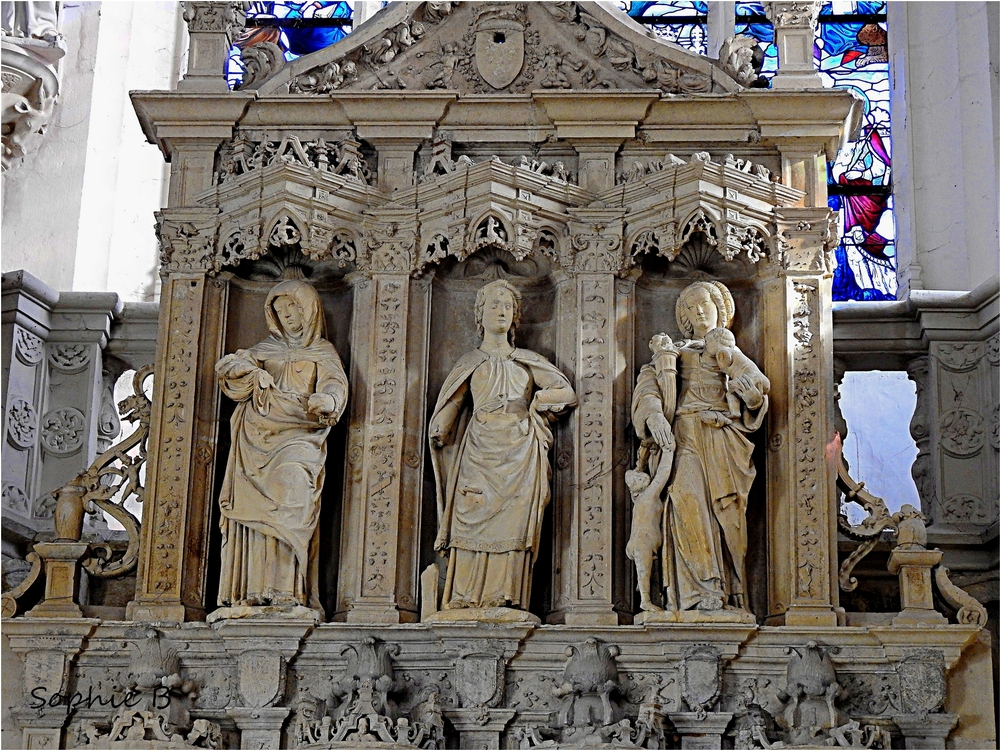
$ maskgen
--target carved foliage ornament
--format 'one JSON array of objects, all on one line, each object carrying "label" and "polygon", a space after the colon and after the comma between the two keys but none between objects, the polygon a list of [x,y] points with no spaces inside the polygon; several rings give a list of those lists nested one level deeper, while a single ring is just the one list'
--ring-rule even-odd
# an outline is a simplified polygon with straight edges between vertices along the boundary
[{"label": "carved foliage ornament", "polygon": [[82,447],[88,427],[86,419],[81,411],[72,407],[65,407],[53,410],[43,417],[41,425],[41,442],[47,453],[59,456],[67,456],[73,454]]},{"label": "carved foliage ornament", "polygon": [[[322,94],[351,87],[378,89],[445,89],[490,93],[501,90],[519,93],[537,89],[581,89],[650,87],[673,93],[698,93],[712,91],[715,86],[710,75],[673,64],[656,54],[637,47],[605,26],[598,18],[579,10],[575,3],[461,3],[422,3],[413,16],[385,29],[381,36],[346,52],[342,57],[299,75],[288,84],[290,93]],[[441,21],[456,14],[451,29],[445,31]],[[466,30],[460,38],[453,29]],[[567,32],[573,40],[567,45]]]},{"label": "carved foliage ornament", "polygon": [[37,414],[32,404],[23,397],[17,396],[11,399],[7,417],[7,426],[8,440],[17,449],[27,449],[33,447],[37,439],[38,421]]},{"label": "carved foliage ornament", "polygon": [[810,29],[815,27],[822,4],[818,2],[763,2],[765,12],[776,28],[806,28]]},{"label": "carved foliage ornament", "polygon": [[85,344],[66,344],[60,343],[51,347],[48,357],[50,364],[56,369],[68,373],[75,373],[83,370],[89,363],[91,359],[91,347]]},{"label": "carved foliage ornament", "polygon": [[42,359],[43,353],[43,342],[39,337],[19,326],[14,326],[14,347],[18,358],[23,364],[31,366],[36,364]]}]

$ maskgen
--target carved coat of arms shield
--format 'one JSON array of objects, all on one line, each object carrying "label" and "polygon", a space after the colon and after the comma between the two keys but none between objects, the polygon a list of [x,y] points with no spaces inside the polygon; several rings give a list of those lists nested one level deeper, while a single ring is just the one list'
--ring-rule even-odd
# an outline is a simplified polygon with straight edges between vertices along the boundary
[{"label": "carved coat of arms shield", "polygon": [[238,658],[238,668],[239,690],[247,706],[256,708],[269,706],[277,699],[281,682],[281,656],[277,653],[261,650],[243,652]]},{"label": "carved coat of arms shield", "polygon": [[477,17],[474,49],[477,69],[481,77],[493,88],[502,89],[511,84],[520,73],[524,63],[524,15],[525,11],[523,3],[491,3],[483,6],[478,12]]},{"label": "carved coat of arms shield", "polygon": [[683,699],[692,711],[710,711],[717,701],[721,692],[720,652],[710,645],[701,645],[689,649],[684,655],[681,666],[682,676]]},{"label": "carved coat of arms shield", "polygon": [[504,661],[493,654],[474,653],[465,655],[456,660],[454,673],[456,689],[463,707],[487,706],[492,707],[498,703],[503,693]]},{"label": "carved coat of arms shield", "polygon": [[906,712],[917,714],[933,712],[942,707],[946,696],[946,684],[943,652],[937,650],[919,650],[912,653],[900,662],[897,667],[897,673],[899,677],[902,703]]}]

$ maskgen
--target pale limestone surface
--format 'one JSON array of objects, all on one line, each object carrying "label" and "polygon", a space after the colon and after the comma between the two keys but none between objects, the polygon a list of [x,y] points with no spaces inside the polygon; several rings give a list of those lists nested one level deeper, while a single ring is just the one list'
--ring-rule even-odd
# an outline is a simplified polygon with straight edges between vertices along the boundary
[{"label": "pale limestone surface", "polygon": [[215,367],[224,393],[238,404],[231,421],[232,445],[220,498],[223,537],[219,604],[241,608],[249,606],[307,606],[322,612],[318,591],[318,540],[316,536],[325,471],[327,435],[346,407],[348,384],[339,356],[325,336],[325,321],[319,296],[307,282],[285,281],[272,288],[263,306],[271,338],[222,358]]},{"label": "pale limestone surface", "polygon": [[[791,654],[813,640],[842,650],[833,660],[839,692],[820,708],[861,725],[873,718],[914,745],[940,741],[966,706],[972,731],[986,737],[993,722],[960,691],[945,714],[943,692],[978,670],[957,666],[980,632],[977,623],[891,627],[841,611],[836,569],[836,493],[828,464],[832,425],[831,251],[836,239],[825,204],[824,163],[836,147],[851,103],[844,94],[796,89],[814,74],[788,69],[784,91],[740,91],[719,66],[649,39],[631,23],[594,4],[508,6],[400,3],[332,49],[302,59],[263,81],[257,95],[222,90],[217,53],[228,49],[236,7],[191,9],[193,61],[182,93],[135,95],[145,133],[161,146],[173,169],[169,206],[158,214],[164,287],[147,510],[132,620],[160,620],[168,637],[184,643],[179,675],[197,683],[196,721],[218,723],[223,747],[305,746],[378,735],[440,748],[439,728],[451,746],[499,748],[555,739],[628,747],[665,745],[674,725],[683,748],[723,744],[733,720],[783,714]],[[629,506],[625,476],[633,448],[628,416],[635,376],[653,334],[690,339],[672,312],[684,288],[705,278],[719,280],[733,291],[736,341],[772,382],[767,425],[754,436],[758,477],[746,513],[751,611],[679,611],[673,622],[633,625],[633,582],[624,550]],[[351,373],[350,419],[332,429],[322,505],[328,516],[325,590],[334,622],[262,617],[204,621],[217,552],[209,534],[225,429],[213,367],[221,356],[261,339],[260,305],[277,279],[303,277],[314,283]],[[443,613],[482,617],[471,608],[437,612],[420,601],[418,574],[432,559],[436,490],[426,450],[434,400],[460,356],[478,346],[472,311],[476,290],[495,278],[511,280],[529,301],[516,344],[545,357],[566,376],[581,404],[553,427],[550,548],[534,584],[546,626],[534,628],[535,613],[509,609],[517,620],[433,622]],[[25,688],[101,694],[128,685],[137,637],[127,621],[31,619],[4,622],[4,638]],[[40,712],[24,701],[4,717],[20,743],[58,745],[110,719],[100,705]],[[499,44],[494,32],[517,32],[524,30],[523,78],[494,91],[476,49]],[[809,6],[802,21],[781,19],[785,40],[811,39]],[[803,724],[793,717],[792,727],[765,732],[771,744]],[[452,44],[469,54],[451,68]],[[631,91],[586,88],[603,80]],[[852,725],[833,726],[854,746]],[[594,658],[566,662],[566,649]],[[959,722],[950,742],[960,743],[966,728]],[[830,675],[808,675],[828,688]]]},{"label": "pale limestone surface", "polygon": [[[658,453],[674,462],[660,519],[646,519],[662,526],[662,585],[665,591],[664,605],[668,611],[722,611],[725,606],[745,611],[746,509],[747,498],[756,473],[751,460],[752,444],[743,434],[758,430],[767,411],[769,383],[757,367],[735,347],[735,339],[717,334],[731,325],[736,310],[730,291],[720,283],[697,282],[682,290],[676,305],[677,327],[689,337],[659,354],[654,347],[654,361],[641,369],[633,398],[633,423],[641,439],[654,442],[659,449],[649,467],[654,476],[660,473]],[[649,565],[640,565],[640,591],[648,585]],[[644,596],[643,610],[659,610]],[[736,400],[737,414],[731,418],[732,398]],[[733,343],[723,350],[720,345]]]},{"label": "pale limestone surface", "polygon": [[569,382],[561,372],[537,353],[514,346],[514,333],[520,318],[521,295],[508,281],[496,281],[481,288],[476,296],[475,319],[483,342],[478,349],[463,356],[446,379],[431,417],[429,432],[437,486],[439,526],[434,549],[447,551],[448,559],[441,609],[527,608],[530,601],[531,575],[538,553],[544,513],[550,498],[551,472],[548,453],[554,439],[548,422],[578,402]]}]

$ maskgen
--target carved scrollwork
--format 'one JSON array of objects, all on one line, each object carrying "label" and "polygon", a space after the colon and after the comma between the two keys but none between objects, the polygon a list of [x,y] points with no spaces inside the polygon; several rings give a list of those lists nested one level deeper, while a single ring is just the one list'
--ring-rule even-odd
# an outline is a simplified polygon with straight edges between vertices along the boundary
[{"label": "carved scrollwork", "polygon": [[7,422],[8,441],[17,449],[28,449],[35,445],[37,439],[38,425],[37,413],[33,405],[26,399],[20,396],[16,396],[11,399],[8,409]]},{"label": "carved scrollwork", "polygon": [[3,593],[0,605],[0,614],[4,618],[10,618],[15,616],[17,612],[17,600],[24,595],[39,578],[42,574],[43,566],[42,558],[32,550],[26,555],[26,559],[31,565],[31,569],[26,577],[19,585],[8,591]]},{"label": "carved scrollwork", "polygon": [[39,337],[19,326],[14,326],[14,348],[19,360],[26,365],[32,366],[40,362],[43,356],[43,342]]},{"label": "carved scrollwork", "polygon": [[843,512],[838,517],[838,526],[845,535],[861,543],[841,564],[839,574],[839,585],[842,591],[849,592],[856,590],[859,581],[851,575],[854,568],[876,545],[883,531],[893,527],[894,520],[883,500],[867,491],[864,482],[855,481],[850,475],[843,457],[842,448],[838,441],[838,466],[837,487],[844,495],[845,502],[853,502],[863,507],[869,514],[857,525],[851,525]]},{"label": "carved scrollwork", "polygon": [[703,209],[699,208],[690,216],[683,226],[683,230],[679,239],[679,245],[682,246],[696,233],[703,235],[708,243],[714,247],[718,247],[718,233],[714,222],[706,213]]},{"label": "carved scrollwork", "polygon": [[253,171],[276,164],[296,165],[339,176],[362,185],[370,185],[376,182],[371,168],[361,151],[361,143],[351,137],[334,143],[321,138],[304,142],[297,135],[288,134],[279,142],[264,139],[258,142],[251,141],[244,133],[240,133],[237,137],[220,148],[220,167],[215,179],[218,185]]},{"label": "carved scrollwork", "polygon": [[47,453],[59,456],[68,456],[76,452],[83,446],[85,434],[88,428],[86,418],[80,410],[72,407],[63,407],[51,411],[44,416],[41,423],[41,442]]},{"label": "carved scrollwork", "polygon": [[985,626],[988,618],[987,611],[980,602],[950,581],[949,569],[943,566],[938,566],[935,570],[935,581],[942,596],[949,605],[957,610],[957,619],[959,624],[976,626],[981,628]]},{"label": "carved scrollwork", "polygon": [[969,494],[958,494],[947,498],[943,505],[944,516],[947,521],[962,524],[971,524],[979,526],[990,525],[997,517],[997,509],[995,504],[991,504],[976,496]]},{"label": "carved scrollwork", "polygon": [[976,342],[967,342],[954,344],[940,344],[936,353],[937,357],[945,367],[954,372],[963,372],[974,368],[982,358],[986,351],[982,343]]},{"label": "carved scrollwork", "polygon": [[279,45],[273,42],[263,41],[240,49],[240,55],[244,70],[244,76],[238,87],[242,91],[258,85],[279,71],[283,66],[285,62],[284,54]]},{"label": "carved scrollwork", "polygon": [[354,238],[346,232],[335,232],[330,245],[330,251],[333,259],[336,261],[339,268],[344,268],[349,264],[357,263],[357,250]]}]

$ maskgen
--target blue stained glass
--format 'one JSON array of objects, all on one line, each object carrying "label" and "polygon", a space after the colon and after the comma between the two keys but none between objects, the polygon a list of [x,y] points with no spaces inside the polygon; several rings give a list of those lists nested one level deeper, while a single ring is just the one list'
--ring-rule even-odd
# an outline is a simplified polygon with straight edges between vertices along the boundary
[{"label": "blue stained glass", "polygon": [[226,74],[230,88],[238,88],[244,73],[239,50],[264,42],[277,43],[289,61],[332,45],[349,34],[352,26],[312,26],[298,27],[288,24],[280,24],[281,20],[336,18],[350,19],[353,15],[353,2],[324,2],[317,0],[306,2],[294,2],[261,0],[250,2],[247,11],[247,18],[273,18],[279,22],[272,26],[248,26],[235,41],[228,58]]},{"label": "blue stained glass", "polygon": [[[672,17],[708,16],[708,2],[677,0],[670,2],[632,2],[628,0],[621,0],[618,4],[619,8],[634,17],[662,17],[666,22]],[[698,54],[707,55],[707,28],[705,23],[647,23],[658,37]]]},{"label": "blue stained glass", "polygon": [[700,15],[708,15],[708,3],[703,1],[674,0],[670,2],[643,2],[624,0],[619,3],[619,8],[623,10],[629,15],[634,17],[641,16],[666,16],[679,15],[683,16]]}]

